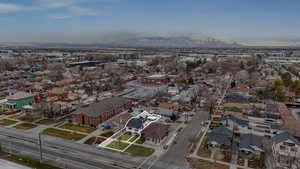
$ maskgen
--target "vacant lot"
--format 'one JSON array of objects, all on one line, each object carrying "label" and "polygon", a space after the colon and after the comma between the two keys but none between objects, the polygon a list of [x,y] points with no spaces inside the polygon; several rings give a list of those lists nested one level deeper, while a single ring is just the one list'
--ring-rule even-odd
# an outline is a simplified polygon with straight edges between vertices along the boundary
[{"label": "vacant lot", "polygon": [[153,154],[155,150],[154,149],[141,146],[136,145],[132,145],[125,151],[131,154],[136,156],[147,157]]},{"label": "vacant lot", "polygon": [[47,135],[61,138],[69,140],[73,140],[77,141],[85,137],[87,135],[79,134],[74,132],[70,132],[62,130],[51,128],[49,128],[45,130],[44,129],[43,134]]},{"label": "vacant lot", "polygon": [[63,125],[58,128],[68,129],[70,130],[77,131],[86,133],[90,133],[96,130],[96,128],[89,127],[85,126],[81,126],[70,123],[67,123]]},{"label": "vacant lot", "polygon": [[7,126],[17,123],[18,121],[11,120],[7,119],[2,119],[4,120],[0,120],[0,126]]},{"label": "vacant lot", "polygon": [[122,141],[114,141],[108,145],[106,146],[113,149],[121,150],[124,150],[129,144],[121,142]]},{"label": "vacant lot", "polygon": [[103,133],[99,136],[107,137],[107,138],[112,136],[114,133],[113,131],[110,131]]},{"label": "vacant lot", "polygon": [[231,168],[229,166],[217,163],[214,163],[198,159],[192,158],[188,158],[187,160],[191,165],[194,169],[227,169]]},{"label": "vacant lot", "polygon": [[37,127],[37,125],[29,123],[23,123],[19,124],[15,126],[14,127],[14,128],[23,130],[27,130]]}]

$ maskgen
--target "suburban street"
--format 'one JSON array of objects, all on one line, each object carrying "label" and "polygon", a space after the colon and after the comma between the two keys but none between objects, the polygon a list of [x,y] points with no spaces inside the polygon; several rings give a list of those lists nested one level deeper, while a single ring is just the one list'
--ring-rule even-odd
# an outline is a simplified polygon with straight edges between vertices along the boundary
[{"label": "suburban street", "polygon": [[186,169],[190,168],[186,161],[186,154],[191,143],[189,142],[189,138],[195,137],[201,128],[201,122],[202,122],[208,119],[208,113],[206,112],[198,111],[196,114],[183,130],[177,137],[176,141],[177,143],[172,145],[165,154],[161,157],[159,159],[151,169]]}]

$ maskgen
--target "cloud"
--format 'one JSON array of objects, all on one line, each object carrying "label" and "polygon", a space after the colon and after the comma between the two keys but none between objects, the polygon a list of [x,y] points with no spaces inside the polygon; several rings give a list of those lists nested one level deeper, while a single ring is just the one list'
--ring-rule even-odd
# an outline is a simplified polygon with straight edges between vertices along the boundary
[{"label": "cloud", "polygon": [[34,9],[32,8],[20,5],[13,4],[7,3],[0,3],[0,13],[3,13],[16,12],[24,11]]},{"label": "cloud", "polygon": [[68,7],[76,3],[78,1],[74,0],[39,0],[37,1],[40,6],[44,8],[59,8]]},{"label": "cloud", "polygon": [[75,17],[86,16],[96,16],[103,15],[103,13],[89,8],[85,8],[77,6],[71,6],[65,9],[67,10],[63,13],[57,14],[52,14],[48,16],[52,19],[67,19]]}]

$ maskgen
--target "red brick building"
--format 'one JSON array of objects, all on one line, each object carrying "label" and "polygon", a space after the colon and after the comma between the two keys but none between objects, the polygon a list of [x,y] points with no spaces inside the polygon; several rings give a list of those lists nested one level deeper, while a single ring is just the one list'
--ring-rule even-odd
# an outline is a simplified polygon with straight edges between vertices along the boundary
[{"label": "red brick building", "polygon": [[153,75],[142,78],[140,81],[143,85],[149,85],[153,86],[158,85],[163,85],[168,83],[169,82],[169,78],[165,75],[157,74],[158,75]]},{"label": "red brick building", "polygon": [[122,112],[131,108],[132,106],[132,102],[128,99],[120,97],[114,97],[106,99],[105,99],[99,102],[88,105],[90,106],[80,108],[73,114],[72,118],[72,122],[76,124],[83,125],[91,126],[95,127],[114,116]]}]

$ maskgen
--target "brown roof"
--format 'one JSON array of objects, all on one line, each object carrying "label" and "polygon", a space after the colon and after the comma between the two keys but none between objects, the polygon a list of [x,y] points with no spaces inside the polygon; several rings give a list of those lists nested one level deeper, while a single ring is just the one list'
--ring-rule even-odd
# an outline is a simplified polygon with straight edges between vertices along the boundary
[{"label": "brown roof", "polygon": [[168,109],[175,110],[179,110],[181,108],[180,105],[176,104],[162,103],[161,104],[160,103],[158,107]]},{"label": "brown roof", "polygon": [[168,131],[168,125],[163,124],[159,123],[151,123],[150,125],[145,128],[142,132],[143,137],[146,138],[157,138],[161,139],[165,137],[167,135]]}]

